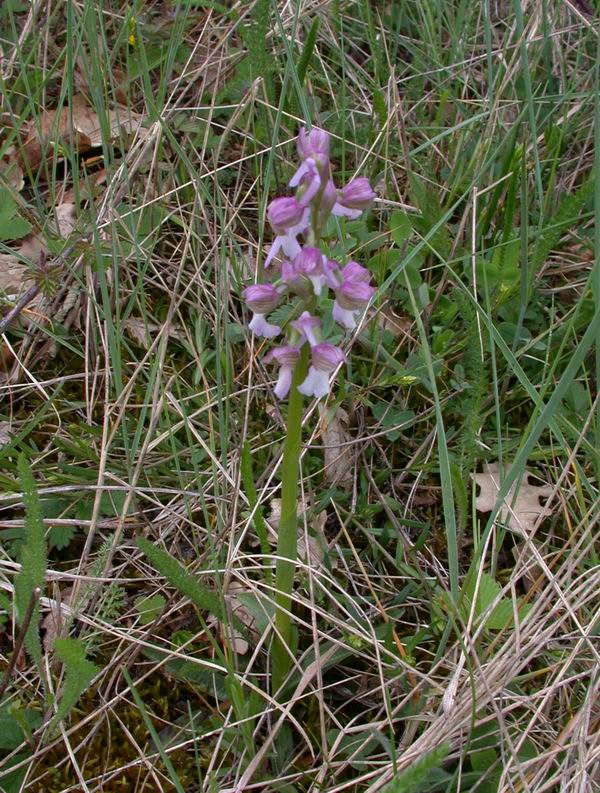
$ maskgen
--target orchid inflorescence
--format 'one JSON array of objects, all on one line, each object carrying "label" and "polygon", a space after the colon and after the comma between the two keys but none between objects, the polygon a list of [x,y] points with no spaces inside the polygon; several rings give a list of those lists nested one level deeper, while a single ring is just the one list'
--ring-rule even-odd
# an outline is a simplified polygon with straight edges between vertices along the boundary
[{"label": "orchid inflorescence", "polygon": [[[268,205],[267,218],[276,236],[264,263],[265,268],[271,267],[276,274],[273,283],[255,284],[244,289],[243,296],[253,315],[249,327],[257,336],[272,339],[283,333],[280,326],[269,323],[267,316],[280,304],[285,294],[300,297],[299,317],[286,328],[287,344],[272,349],[264,360],[279,363],[279,376],[275,391],[279,399],[285,398],[290,390],[294,368],[300,359],[302,345],[308,343],[311,349],[311,361],[306,378],[297,388],[301,393],[318,398],[328,395],[332,373],[346,360],[345,352],[321,338],[322,319],[316,314],[323,308],[323,297],[329,288],[335,295],[333,319],[346,329],[356,328],[358,314],[366,307],[375,290],[370,284],[370,272],[353,260],[342,266],[322,251],[321,234],[331,214],[355,220],[370,206],[375,196],[368,179],[363,177],[352,179],[343,189],[337,190],[332,179],[329,156],[330,136],[322,130],[313,127],[308,133],[303,127],[298,136],[298,150],[301,163],[288,185],[296,190],[296,196],[276,198]],[[281,261],[281,266],[274,266],[274,261]]]}]

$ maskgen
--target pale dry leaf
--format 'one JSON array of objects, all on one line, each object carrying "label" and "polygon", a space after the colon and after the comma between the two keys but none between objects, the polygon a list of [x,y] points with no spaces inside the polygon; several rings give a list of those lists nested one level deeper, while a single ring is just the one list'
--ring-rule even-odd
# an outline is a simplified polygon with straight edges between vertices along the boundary
[{"label": "pale dry leaf", "polygon": [[16,148],[13,144],[4,153],[0,160],[0,181],[10,185],[19,193],[24,187],[24,176],[23,171],[17,159]]},{"label": "pale dry leaf", "polygon": [[28,284],[25,283],[29,272],[27,267],[23,264],[19,262],[17,258],[11,254],[6,254],[0,253],[0,296],[4,296],[9,299],[14,300],[27,288]]},{"label": "pale dry leaf", "polygon": [[50,653],[53,647],[54,641],[59,634],[63,624],[62,606],[70,606],[74,591],[74,587],[69,587],[61,593],[60,598],[52,601],[51,609],[41,622],[41,627],[45,632],[43,642],[43,649],[46,654]]},{"label": "pale dry leaf", "polygon": [[[308,533],[308,553],[304,529],[299,526],[298,545],[298,558],[313,569],[319,569],[322,565],[324,557],[324,552],[328,545],[324,532],[324,527],[327,520],[327,514],[324,509],[315,517],[310,525],[315,535]],[[281,499],[275,497],[271,502],[271,512],[267,520],[269,539],[273,546],[277,545],[277,536],[281,514]],[[298,512],[300,516],[310,510],[310,503],[298,502]]]},{"label": "pale dry leaf", "polygon": [[[519,533],[529,535],[534,529],[539,517],[552,515],[552,509],[545,503],[552,494],[553,488],[549,485],[535,485],[529,483],[530,472],[525,471],[521,481],[514,483],[504,502],[504,507],[499,514],[499,521]],[[480,493],[476,499],[476,510],[483,512],[488,512],[492,510],[496,503],[501,482],[498,463],[485,464],[484,472],[473,475],[473,479],[480,488]]]},{"label": "pale dry leaf", "polygon": [[[31,122],[27,125],[27,136],[20,153],[21,163],[33,171],[37,169],[50,143],[68,145],[72,142],[79,153],[101,146],[103,142],[103,129],[97,114],[88,104],[83,94],[76,94],[73,98],[71,104],[60,109],[45,111],[40,115],[39,121]],[[109,143],[114,141],[120,131],[127,133],[137,130],[141,126],[142,116],[132,112],[126,107],[116,106],[112,109],[108,110],[106,116],[108,139],[104,142]]]},{"label": "pale dry leaf", "polygon": [[393,337],[406,336],[408,335],[413,324],[413,320],[407,316],[402,316],[395,313],[390,305],[386,304],[382,309],[377,311],[376,316],[377,325],[383,330],[390,332]]},{"label": "pale dry leaf", "polygon": [[75,208],[75,204],[66,202],[58,205],[55,210],[56,223],[59,234],[64,238],[68,237],[74,230],[76,225]]},{"label": "pale dry leaf", "polygon": [[[225,599],[228,610],[232,617],[236,618],[246,627],[251,638],[258,642],[260,635],[256,628],[256,623],[255,618],[239,596],[251,592],[238,581],[232,580],[225,595]],[[232,625],[230,629],[232,648],[237,654],[246,654],[249,648],[249,642],[243,634]]]},{"label": "pale dry leaf", "polygon": [[0,423],[0,449],[10,443],[11,439],[10,431],[11,427],[9,422],[4,421]]},{"label": "pale dry leaf", "polygon": [[[355,457],[354,447],[349,443],[350,437],[348,432],[349,420],[347,412],[339,406],[335,413],[327,422],[322,434],[322,438],[324,446],[324,478],[326,483],[347,490],[351,489],[354,481],[353,472]],[[321,418],[326,422],[326,409],[320,405]]]},{"label": "pale dry leaf", "polygon": [[46,250],[46,247],[40,237],[34,233],[30,233],[20,241],[18,249],[21,254],[33,262],[39,261],[41,252]]},{"label": "pale dry leaf", "polygon": [[[163,326],[155,323],[147,322],[139,318],[129,317],[123,324],[123,328],[128,335],[140,346],[148,349],[157,335],[162,330]],[[179,328],[175,326],[169,326],[169,338],[177,340],[180,340],[185,336]]]}]

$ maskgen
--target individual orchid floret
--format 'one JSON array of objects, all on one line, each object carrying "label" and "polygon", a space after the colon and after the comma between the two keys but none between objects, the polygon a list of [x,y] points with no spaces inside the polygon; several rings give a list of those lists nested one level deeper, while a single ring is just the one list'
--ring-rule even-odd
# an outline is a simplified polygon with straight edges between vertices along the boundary
[{"label": "individual orchid floret", "polygon": [[314,198],[321,188],[322,182],[321,176],[316,161],[311,158],[307,158],[300,166],[292,178],[289,183],[290,187],[299,187],[298,196],[298,203],[305,208]]},{"label": "individual orchid floret", "polygon": [[293,328],[301,334],[303,344],[307,340],[312,349],[319,344],[314,331],[315,328],[321,326],[321,320],[317,317],[312,316],[308,311],[304,311],[299,318],[291,323]]},{"label": "individual orchid floret", "polygon": [[274,199],[270,204],[267,211],[267,216],[270,223],[277,236],[272,244],[264,266],[268,267],[275,255],[282,249],[286,256],[293,259],[300,251],[300,246],[296,237],[306,229],[308,212],[294,197]]},{"label": "individual orchid floret", "polygon": [[345,216],[354,219],[360,216],[362,212],[369,208],[376,195],[372,189],[369,180],[363,176],[352,180],[338,192],[338,200],[332,211],[334,215]]},{"label": "individual orchid floret", "polygon": [[297,143],[298,152],[302,160],[309,158],[323,162],[329,159],[330,141],[330,135],[326,132],[316,127],[307,132],[305,127],[302,127],[299,132]]},{"label": "individual orchid floret", "polygon": [[243,293],[243,297],[253,314],[249,327],[257,336],[267,338],[274,338],[282,332],[279,326],[271,324],[266,320],[266,315],[272,311],[277,305],[280,299],[280,295],[277,289],[271,284],[256,284],[246,288]]},{"label": "individual orchid floret", "polygon": [[355,328],[357,323],[356,318],[357,313],[364,309],[376,290],[363,280],[346,280],[335,290],[336,298],[333,309],[333,316],[334,320],[346,328],[351,330]]},{"label": "individual orchid floret", "polygon": [[282,346],[274,348],[268,352],[264,359],[267,363],[274,360],[280,365],[278,380],[274,392],[278,399],[284,399],[287,395],[291,386],[293,371],[300,357],[300,348],[292,346]]},{"label": "individual orchid floret", "polygon": [[321,293],[323,285],[328,282],[324,269],[323,260],[327,261],[318,248],[305,246],[294,260],[293,264],[296,271],[299,275],[304,276],[309,279],[317,296]]},{"label": "individual orchid floret", "polygon": [[324,342],[312,347],[312,364],[309,368],[306,379],[298,386],[298,390],[305,395],[319,399],[329,394],[331,376],[338,366],[346,361],[346,355],[336,346],[328,342]]}]

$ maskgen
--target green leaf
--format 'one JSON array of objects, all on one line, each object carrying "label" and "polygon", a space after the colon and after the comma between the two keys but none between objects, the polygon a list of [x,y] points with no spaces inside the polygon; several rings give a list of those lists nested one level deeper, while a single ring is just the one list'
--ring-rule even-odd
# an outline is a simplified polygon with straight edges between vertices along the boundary
[{"label": "green leaf", "polygon": [[426,790],[427,779],[432,771],[441,767],[443,762],[449,753],[449,745],[444,743],[421,758],[404,771],[393,781],[383,789],[383,793],[421,793]]},{"label": "green leaf", "polygon": [[20,239],[28,234],[31,230],[32,226],[28,221],[18,215],[16,202],[8,190],[0,189],[0,241]]},{"label": "green leaf", "polygon": [[[15,581],[15,599],[18,621],[22,623],[35,588],[43,589],[47,562],[47,551],[41,506],[33,474],[26,458],[22,453],[18,460],[18,467],[21,483],[25,508],[25,539],[21,553],[21,570]],[[39,630],[41,611],[38,603],[35,607],[25,638],[26,647],[36,662],[41,665],[42,654]]]},{"label": "green leaf", "polygon": [[592,199],[594,195],[595,181],[593,174],[580,185],[574,193],[563,194],[553,215],[544,226],[537,240],[531,256],[529,276],[529,287],[531,287],[538,272],[547,259],[548,255],[556,246],[564,234],[578,219],[580,213]]},{"label": "green leaf", "polygon": [[447,259],[450,253],[452,242],[446,225],[442,225],[434,233],[430,234],[432,228],[441,220],[445,213],[440,203],[437,192],[422,183],[415,177],[410,175],[411,193],[413,199],[423,215],[414,219],[413,224],[428,241],[428,245],[435,250],[440,257]]},{"label": "green leaf", "polygon": [[300,85],[303,85],[308,67],[314,50],[320,22],[320,18],[315,16],[305,40],[304,46],[298,65],[297,72]]},{"label": "green leaf", "polygon": [[63,662],[65,669],[65,675],[61,698],[53,722],[55,724],[65,719],[80,697],[89,686],[91,682],[100,670],[96,665],[86,659],[86,648],[82,641],[72,638],[57,638],[54,642],[54,649],[59,659]]},{"label": "green leaf", "polygon": [[[215,696],[220,700],[225,700],[227,696],[224,673],[217,670],[209,669],[193,662],[179,659],[166,661],[165,667],[166,671],[178,679],[193,684],[204,692]],[[168,657],[167,653],[155,648],[144,647],[142,651],[144,656],[162,662]]]},{"label": "green leaf", "polygon": [[[381,422],[382,428],[395,427],[410,421],[414,416],[414,411],[410,410],[398,410],[390,407],[388,403],[384,402],[379,402],[372,406],[372,412],[375,418]],[[384,436],[392,441],[398,440],[402,433],[402,429],[392,429]]]},{"label": "green leaf", "polygon": [[390,230],[391,236],[396,246],[402,247],[407,240],[409,239],[413,232],[413,228],[410,217],[403,210],[397,210],[392,213],[390,224]]},{"label": "green leaf", "polygon": [[32,752],[28,751],[17,754],[8,761],[7,765],[2,767],[3,775],[0,779],[0,790],[3,793],[20,793],[23,781],[28,770],[26,763],[9,774],[5,772],[12,767],[19,765],[32,756]]},{"label": "green leaf", "polygon": [[469,753],[469,755],[472,769],[483,774],[490,769],[493,764],[497,761],[498,757],[497,753],[493,748],[488,748]]},{"label": "green leaf", "polygon": [[166,602],[165,598],[160,594],[138,597],[135,601],[135,606],[140,618],[141,625],[148,625],[156,619],[162,611]]},{"label": "green leaf", "polygon": [[23,743],[25,739],[31,736],[32,730],[39,726],[42,721],[42,717],[39,712],[28,710],[24,710],[16,703],[0,708],[0,749],[11,751],[15,749]]},{"label": "green leaf", "polygon": [[[514,608],[512,600],[507,597],[502,597],[485,619],[485,625],[488,630],[501,630],[514,625]],[[489,573],[483,572],[480,578],[475,613],[480,618],[500,595],[502,588]],[[465,592],[465,600],[463,604],[463,616],[467,617],[472,604],[476,579],[474,578],[468,581]],[[523,618],[531,606],[527,604],[519,604],[518,609],[519,616]]]}]

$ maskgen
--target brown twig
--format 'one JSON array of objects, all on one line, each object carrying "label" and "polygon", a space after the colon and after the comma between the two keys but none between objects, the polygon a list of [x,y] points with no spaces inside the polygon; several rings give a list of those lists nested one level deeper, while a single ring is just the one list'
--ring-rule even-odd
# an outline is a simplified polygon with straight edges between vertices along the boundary
[{"label": "brown twig", "polygon": [[24,642],[28,628],[32,618],[35,607],[37,604],[41,595],[41,587],[36,587],[33,592],[23,619],[19,634],[18,634],[12,654],[5,672],[4,677],[0,686],[0,700],[2,699],[10,680],[11,676]]},{"label": "brown twig", "polygon": [[27,290],[13,307],[0,320],[0,334],[4,334],[10,325],[21,313],[26,307],[40,292],[40,285],[35,284],[30,287]]}]

